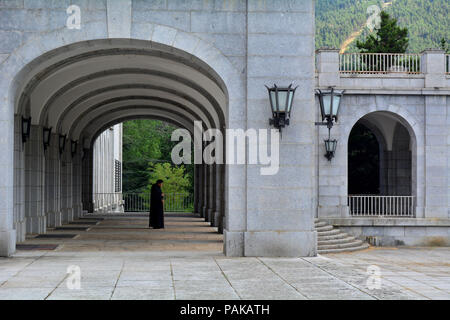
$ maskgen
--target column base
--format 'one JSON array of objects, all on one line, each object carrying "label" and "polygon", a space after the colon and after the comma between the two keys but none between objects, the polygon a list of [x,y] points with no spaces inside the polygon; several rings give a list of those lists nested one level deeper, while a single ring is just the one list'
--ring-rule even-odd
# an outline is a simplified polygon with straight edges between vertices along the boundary
[{"label": "column base", "polygon": [[19,243],[25,241],[26,237],[26,218],[25,220],[19,221],[14,223],[14,227],[16,234],[16,242]]},{"label": "column base", "polygon": [[244,254],[248,257],[311,257],[317,255],[317,231],[259,231],[257,232],[244,232]]},{"label": "column base", "polygon": [[69,223],[73,221],[74,221],[74,215],[73,210],[72,208],[68,208],[67,211],[67,219]]},{"label": "column base", "polygon": [[47,226],[50,227],[54,228],[55,227],[60,227],[62,224],[62,216],[61,212],[49,212],[47,216]]},{"label": "column base", "polygon": [[26,229],[27,233],[36,234],[42,234],[46,232],[47,223],[46,216],[36,216],[32,217],[27,217],[26,222],[27,229],[26,227]]},{"label": "column base", "polygon": [[213,210],[210,208],[208,208],[207,211],[207,218],[206,220],[211,223],[212,226],[214,222],[213,220],[214,218],[213,214]]},{"label": "column base", "polygon": [[208,221],[207,218],[207,209],[206,207],[202,207],[201,213],[201,217],[204,218],[205,218],[206,221]]},{"label": "column base", "polygon": [[212,226],[216,227],[218,228],[220,224],[220,213],[216,211],[212,213]]},{"label": "column base", "polygon": [[224,253],[226,256],[233,257],[240,257],[244,256],[244,232],[236,232],[225,230],[224,231]]},{"label": "column base", "polygon": [[16,234],[15,230],[9,230],[5,231],[0,231],[0,256],[3,257],[10,257],[16,250]]}]

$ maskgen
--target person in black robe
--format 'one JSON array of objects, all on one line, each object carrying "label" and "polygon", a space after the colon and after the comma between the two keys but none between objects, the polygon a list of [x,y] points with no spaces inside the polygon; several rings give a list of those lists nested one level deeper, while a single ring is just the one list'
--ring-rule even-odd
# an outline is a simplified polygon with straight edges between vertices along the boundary
[{"label": "person in black robe", "polygon": [[155,184],[153,184],[151,188],[150,211],[150,227],[153,227],[153,229],[157,229],[164,228],[164,195],[161,190],[163,182],[162,180],[158,180]]}]

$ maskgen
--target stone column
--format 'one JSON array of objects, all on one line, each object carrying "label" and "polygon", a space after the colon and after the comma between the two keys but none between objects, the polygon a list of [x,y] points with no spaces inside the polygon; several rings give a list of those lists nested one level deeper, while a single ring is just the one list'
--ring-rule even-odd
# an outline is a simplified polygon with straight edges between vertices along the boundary
[{"label": "stone column", "polygon": [[83,153],[83,207],[83,211],[91,213],[93,212],[93,154],[93,149],[84,148]]},{"label": "stone column", "polygon": [[204,171],[203,169],[203,165],[195,165],[197,166],[198,178],[198,186],[197,190],[198,196],[197,210],[196,213],[198,213],[201,217],[202,213],[202,210],[204,197],[203,193],[204,185],[204,179],[203,175]]},{"label": "stone column", "polygon": [[264,85],[270,85],[275,82],[278,86],[287,86],[292,83],[299,86],[294,99],[290,125],[284,129],[279,149],[280,163],[278,173],[271,175],[261,175],[262,165],[247,165],[246,190],[247,207],[246,228],[244,235],[244,256],[316,256],[317,235],[314,229],[314,217],[317,205],[315,198],[317,191],[314,180],[316,167],[315,156],[316,141],[312,138],[315,132],[314,75],[314,14],[313,1],[295,1],[295,9],[291,7],[294,2],[265,2],[250,0],[248,4],[247,85],[247,128],[268,129],[271,113],[267,91]]},{"label": "stone column", "polygon": [[208,196],[207,217],[208,217],[207,221],[211,222],[212,225],[214,225],[214,215],[216,202],[215,199],[215,182],[216,178],[215,165],[209,165],[208,168]]},{"label": "stone column", "polygon": [[450,134],[449,126],[450,122],[448,115],[450,112],[450,107],[447,96],[426,96],[425,99],[425,176],[425,218],[449,218],[448,206],[449,202],[449,197],[447,189],[450,186],[448,154],[449,156],[448,138]]},{"label": "stone column", "polygon": [[70,141],[66,141],[66,147],[64,151],[65,158],[67,169],[67,200],[66,204],[68,217],[69,222],[74,220],[73,201],[73,176],[74,178],[73,169],[73,162],[70,150]]},{"label": "stone column", "polygon": [[14,206],[13,202],[14,196],[14,145],[14,122],[13,111],[6,107],[8,106],[4,100],[0,108],[0,169],[2,173],[2,177],[0,180],[0,256],[5,257],[9,256],[15,252],[16,242],[16,232],[13,225],[13,214]]},{"label": "stone column", "polygon": [[46,168],[48,180],[46,180],[46,187],[47,193],[46,197],[47,207],[46,213],[47,217],[47,225],[50,227],[62,226],[61,203],[60,183],[61,165],[59,157],[58,142],[58,134],[53,134],[51,139],[51,143],[46,154]]},{"label": "stone column", "polygon": [[83,155],[82,158],[82,193],[83,211],[92,212],[92,187],[91,182],[93,173],[91,160],[92,158],[92,149],[86,148],[82,150]]},{"label": "stone column", "polygon": [[214,207],[213,218],[213,226],[218,228],[219,232],[223,232],[221,230],[223,226],[222,217],[222,197],[223,193],[222,188],[222,164],[217,164],[213,167],[215,167],[215,171],[214,198],[215,203]]},{"label": "stone column", "polygon": [[46,233],[46,218],[44,210],[44,197],[45,179],[44,175],[45,165],[45,161],[43,141],[43,127],[38,125],[31,125],[31,134],[29,142],[26,147],[26,199],[27,233],[37,234]]},{"label": "stone column", "polygon": [[[449,126],[450,122],[448,115],[450,110],[447,96],[425,96],[425,133],[426,131],[425,143],[425,208],[423,213],[425,218],[449,218],[449,213],[448,208],[449,196],[446,190],[450,184],[448,174],[448,155],[449,149],[447,141],[450,134]],[[445,51],[437,49],[429,49],[422,52],[421,69],[425,76],[425,88],[441,88],[445,86]],[[418,208],[418,217],[420,217],[420,209]]]},{"label": "stone column", "polygon": [[26,231],[25,202],[25,172],[24,149],[24,145],[22,141],[22,115],[15,115],[14,136],[14,228],[16,231],[16,236],[17,242],[25,241]]},{"label": "stone column", "polygon": [[198,165],[194,164],[194,173],[193,177],[194,189],[193,201],[194,207],[194,213],[197,213],[198,211],[198,205],[199,195],[198,191],[199,183],[199,174]]},{"label": "stone column", "polygon": [[208,167],[205,163],[203,166],[203,195],[202,200],[203,198],[202,207],[202,211],[201,215],[207,222],[207,215],[208,195],[209,182],[208,175]]},{"label": "stone column", "polygon": [[82,179],[81,160],[79,149],[80,147],[78,145],[76,154],[73,157],[73,167],[72,190],[73,204],[74,218],[76,219],[82,217],[82,209],[81,188],[82,188],[81,183]]}]

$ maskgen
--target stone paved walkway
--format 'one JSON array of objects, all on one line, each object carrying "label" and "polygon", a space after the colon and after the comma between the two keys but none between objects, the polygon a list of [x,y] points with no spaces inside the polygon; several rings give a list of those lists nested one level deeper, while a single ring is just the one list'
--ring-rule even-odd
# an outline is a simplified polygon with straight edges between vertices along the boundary
[{"label": "stone paved walkway", "polygon": [[[28,238],[26,244],[60,243],[56,251],[18,251],[13,258],[0,258],[0,299],[450,299],[450,248],[372,248],[364,251],[305,258],[228,258],[222,255],[222,237],[200,218],[183,216],[166,218],[166,230],[151,230],[146,227],[148,219],[137,217],[107,219],[85,231],[52,231],[48,233],[79,233],[78,238],[69,240]],[[67,287],[70,277],[67,273],[67,268],[73,265],[81,268],[81,290],[71,290]],[[372,270],[379,270],[382,278],[371,278],[367,271],[368,266]]]}]

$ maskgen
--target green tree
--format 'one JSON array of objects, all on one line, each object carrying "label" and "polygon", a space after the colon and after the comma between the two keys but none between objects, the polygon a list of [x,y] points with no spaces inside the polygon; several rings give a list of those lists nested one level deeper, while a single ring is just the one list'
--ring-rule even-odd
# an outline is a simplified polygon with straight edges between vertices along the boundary
[{"label": "green tree", "polygon": [[440,48],[446,52],[447,54],[450,53],[450,47],[445,38],[442,38],[440,42]]},{"label": "green tree", "polygon": [[148,162],[154,163],[171,161],[171,150],[175,142],[171,142],[171,134],[176,128],[161,121],[153,120],[138,120],[128,121],[123,124],[123,192],[134,192],[138,193],[143,191],[146,187],[148,183]]},{"label": "green tree", "polygon": [[366,38],[364,42],[357,41],[356,47],[364,53],[405,53],[408,47],[409,42],[408,35],[408,29],[399,27],[397,24],[397,19],[393,18],[386,12],[382,11],[380,15],[381,19],[380,25],[375,34],[371,34]]},{"label": "green tree", "polygon": [[172,193],[188,193],[191,185],[191,181],[190,176],[186,171],[185,166],[176,166],[169,163],[156,163],[158,164],[149,163],[148,172],[149,170],[149,176],[147,188],[148,193],[150,191],[152,184],[156,183],[157,180],[160,179],[164,181],[163,188],[163,192],[167,194]]}]

